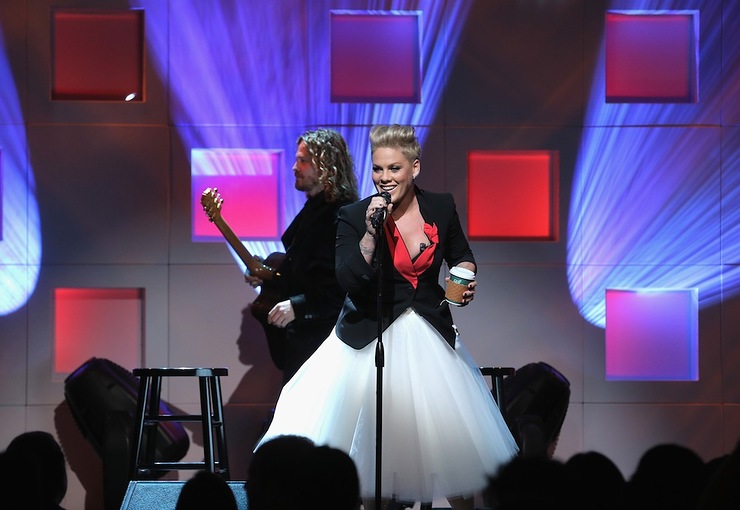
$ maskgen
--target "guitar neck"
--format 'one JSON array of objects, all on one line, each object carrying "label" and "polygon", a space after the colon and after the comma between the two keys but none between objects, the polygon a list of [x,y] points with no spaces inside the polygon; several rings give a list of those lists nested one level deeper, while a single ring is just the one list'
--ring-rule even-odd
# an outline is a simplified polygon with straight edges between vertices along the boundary
[{"label": "guitar neck", "polygon": [[221,232],[226,240],[242,261],[247,267],[250,273],[265,279],[272,276],[272,271],[255,258],[245,247],[227,223],[220,216],[212,221]]}]

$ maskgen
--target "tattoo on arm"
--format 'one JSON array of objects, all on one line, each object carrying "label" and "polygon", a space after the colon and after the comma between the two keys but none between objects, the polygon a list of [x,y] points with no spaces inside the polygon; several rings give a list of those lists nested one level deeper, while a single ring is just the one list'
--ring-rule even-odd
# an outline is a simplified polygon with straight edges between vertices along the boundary
[{"label": "tattoo on arm", "polygon": [[359,245],[361,253],[365,256],[370,256],[374,255],[375,247],[370,248],[366,246],[362,243],[359,244]]}]

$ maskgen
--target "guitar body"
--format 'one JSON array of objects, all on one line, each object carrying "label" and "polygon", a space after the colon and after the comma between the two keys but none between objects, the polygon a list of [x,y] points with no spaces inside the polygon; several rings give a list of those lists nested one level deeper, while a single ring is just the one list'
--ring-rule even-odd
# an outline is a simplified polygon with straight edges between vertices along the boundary
[{"label": "guitar body", "polygon": [[[268,323],[267,319],[269,312],[281,299],[281,277],[277,277],[269,280],[264,280],[260,289],[260,293],[250,306],[250,311],[255,318],[261,325],[265,333],[269,351],[272,361],[278,369],[283,370],[285,359],[285,329],[276,327]],[[269,267],[278,268],[286,258],[284,253],[275,252],[271,254],[264,260],[264,264]]]},{"label": "guitar body", "polygon": [[257,259],[248,251],[226,222],[221,215],[223,200],[218,192],[218,188],[208,188],[201,194],[201,204],[209,220],[214,223],[234,251],[245,264],[249,273],[262,279],[261,292],[250,307],[251,313],[260,323],[265,332],[269,350],[272,360],[276,367],[283,371],[285,362],[285,329],[278,328],[269,324],[267,318],[270,310],[281,300],[281,274],[277,270],[285,258],[285,254],[277,252],[271,254],[263,261]]}]

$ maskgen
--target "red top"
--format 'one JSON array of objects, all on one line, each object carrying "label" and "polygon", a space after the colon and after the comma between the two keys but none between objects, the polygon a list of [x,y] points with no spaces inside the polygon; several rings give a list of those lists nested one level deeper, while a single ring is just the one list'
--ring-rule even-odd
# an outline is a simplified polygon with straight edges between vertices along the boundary
[{"label": "red top", "polygon": [[438,230],[436,225],[425,223],[423,227],[424,232],[431,243],[421,250],[420,254],[412,261],[409,251],[400,235],[392,217],[388,217],[385,230],[387,242],[390,250],[393,255],[394,266],[401,275],[406,279],[416,288],[418,283],[418,276],[431,266],[433,260],[435,249],[439,242]]}]

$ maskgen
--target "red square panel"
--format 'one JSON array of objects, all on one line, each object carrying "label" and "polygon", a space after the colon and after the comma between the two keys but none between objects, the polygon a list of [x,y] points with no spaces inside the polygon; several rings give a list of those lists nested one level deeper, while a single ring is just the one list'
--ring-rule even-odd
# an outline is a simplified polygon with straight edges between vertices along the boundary
[{"label": "red square panel", "polygon": [[193,228],[192,237],[193,241],[208,242],[223,242],[223,236],[216,226],[210,222],[200,203],[202,193],[207,188],[217,188],[223,200],[220,216],[240,239],[254,239],[273,240],[279,238],[279,174],[283,159],[283,152],[279,150],[257,149],[192,149],[191,154],[191,169]]},{"label": "red square panel", "polygon": [[665,102],[686,103],[698,101],[698,13],[679,11],[675,13],[661,14],[612,12],[606,13],[606,53],[605,57],[606,87],[606,102],[660,103]]},{"label": "red square panel", "polygon": [[558,153],[553,151],[472,151],[468,157],[468,236],[473,239],[530,240],[556,240],[558,235]]},{"label": "red square panel", "polygon": [[331,102],[419,103],[421,97],[420,25],[419,12],[383,13],[345,12],[333,11],[331,15],[330,57],[331,63]]},{"label": "red square panel", "polygon": [[109,359],[125,367],[141,366],[140,356],[144,330],[143,305],[144,293],[143,289],[118,288],[59,288],[54,290],[54,369],[57,374],[70,373],[92,356]]},{"label": "red square panel", "polygon": [[130,100],[141,101],[143,97],[144,67],[144,26],[142,10],[121,10],[107,11],[76,9],[54,9],[53,16],[52,56],[53,60],[52,99],[99,100]]}]

